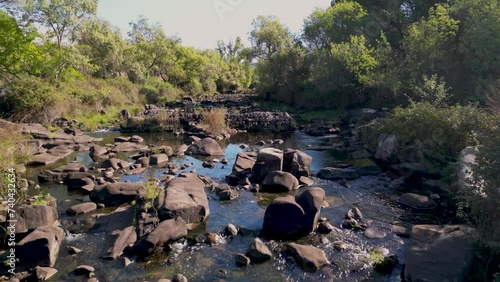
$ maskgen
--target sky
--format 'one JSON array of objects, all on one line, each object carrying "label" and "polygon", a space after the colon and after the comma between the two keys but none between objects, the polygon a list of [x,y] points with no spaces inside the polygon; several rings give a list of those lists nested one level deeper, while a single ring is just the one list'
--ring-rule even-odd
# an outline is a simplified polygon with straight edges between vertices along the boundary
[{"label": "sky", "polygon": [[201,49],[212,49],[217,47],[217,40],[221,39],[225,41],[240,36],[246,46],[250,45],[248,41],[248,34],[252,29],[252,20],[261,15],[274,15],[292,31],[296,33],[301,31],[304,19],[310,15],[317,8],[327,8],[330,4],[330,0],[192,0],[99,0],[98,16],[110,22],[119,28],[124,36],[129,30],[129,22],[137,20],[140,15],[145,16],[151,23],[159,21],[168,36],[176,35],[181,38],[183,45],[195,47]]}]

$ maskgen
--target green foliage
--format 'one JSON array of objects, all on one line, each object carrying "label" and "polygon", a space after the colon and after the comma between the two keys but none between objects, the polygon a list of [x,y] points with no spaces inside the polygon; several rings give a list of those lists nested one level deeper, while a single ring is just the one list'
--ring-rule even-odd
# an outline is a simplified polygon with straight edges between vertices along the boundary
[{"label": "green foliage", "polygon": [[35,199],[31,204],[35,206],[44,206],[48,204],[50,200],[50,196],[51,197],[49,193],[41,192],[36,196],[35,195]]},{"label": "green foliage", "polygon": [[146,210],[152,207],[153,207],[153,201],[158,197],[160,190],[159,186],[153,181],[149,181],[145,183],[146,188],[146,192],[144,196],[144,207]]}]

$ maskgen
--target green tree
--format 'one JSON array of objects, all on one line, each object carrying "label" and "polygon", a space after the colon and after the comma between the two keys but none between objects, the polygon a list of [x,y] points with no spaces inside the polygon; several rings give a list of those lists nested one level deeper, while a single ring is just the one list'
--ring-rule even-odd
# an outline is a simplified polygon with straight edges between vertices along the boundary
[{"label": "green tree", "polygon": [[22,74],[40,75],[43,63],[40,48],[33,42],[39,35],[32,29],[26,31],[20,28],[16,20],[7,14],[6,12],[0,11],[0,77],[1,77],[7,74],[9,75],[18,76]]},{"label": "green tree", "polygon": [[91,59],[89,61],[100,69],[94,74],[98,77],[105,78],[115,76],[123,70],[124,52],[126,45],[120,34],[119,30],[106,21],[97,19],[91,19],[91,20],[84,22],[79,33],[78,46],[79,52]]}]

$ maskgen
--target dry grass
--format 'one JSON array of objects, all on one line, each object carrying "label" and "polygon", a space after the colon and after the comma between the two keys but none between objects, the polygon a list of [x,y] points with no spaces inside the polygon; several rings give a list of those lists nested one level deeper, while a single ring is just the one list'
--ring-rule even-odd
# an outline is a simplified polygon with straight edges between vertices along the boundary
[{"label": "dry grass", "polygon": [[488,86],[488,90],[489,94],[487,97],[486,105],[491,112],[495,114],[500,115],[500,82],[496,82],[498,83],[493,83]]},{"label": "dry grass", "polygon": [[225,119],[227,111],[226,108],[215,108],[211,109],[204,109],[200,112],[203,117],[203,123],[202,125],[209,134],[217,135],[223,133],[227,128],[226,119]]}]

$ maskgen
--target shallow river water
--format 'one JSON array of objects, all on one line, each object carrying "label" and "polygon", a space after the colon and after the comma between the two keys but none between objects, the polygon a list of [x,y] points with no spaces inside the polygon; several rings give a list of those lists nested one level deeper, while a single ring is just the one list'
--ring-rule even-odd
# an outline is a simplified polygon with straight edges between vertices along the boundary
[{"label": "shallow river water", "polygon": [[[268,246],[273,246],[274,257],[271,261],[242,268],[236,266],[233,257],[234,253],[243,253],[261,228],[266,207],[274,197],[281,196],[239,190],[240,197],[230,202],[220,202],[215,194],[208,191],[210,216],[206,222],[190,232],[189,237],[210,232],[219,233],[230,223],[247,230],[246,236],[238,236],[233,239],[225,238],[223,244],[211,246],[202,244],[192,246],[182,242],[173,244],[170,252],[155,255],[146,262],[134,262],[125,268],[123,260],[108,261],[99,259],[106,235],[92,228],[91,214],[77,217],[69,217],[64,213],[70,206],[89,200],[87,196],[67,191],[66,186],[51,184],[43,184],[41,189],[58,199],[58,210],[63,227],[71,225],[82,226],[82,231],[67,234],[55,266],[60,271],[52,281],[87,281],[73,275],[72,271],[77,265],[86,264],[95,267],[98,281],[156,281],[162,278],[170,278],[180,272],[193,281],[376,281],[399,281],[401,264],[390,274],[379,274],[373,271],[367,261],[368,250],[373,247],[384,247],[400,257],[400,262],[404,262],[404,249],[408,240],[397,236],[391,232],[391,224],[397,222],[403,225],[414,223],[432,223],[435,219],[427,214],[419,216],[398,206],[396,202],[398,194],[388,188],[387,179],[382,176],[371,176],[352,181],[349,189],[334,182],[315,179],[326,192],[328,206],[321,211],[321,217],[327,217],[334,226],[339,227],[346,212],[353,207],[359,207],[369,225],[383,231],[387,235],[381,239],[368,239],[363,233],[340,229],[328,235],[312,234],[298,243],[311,244],[323,249],[332,263],[315,273],[306,273],[289,258],[279,251],[283,246],[283,242],[268,242]],[[314,175],[323,167],[352,162],[345,153],[332,150],[316,151],[308,150],[306,145],[320,146],[336,142],[335,137],[310,137],[299,132],[286,135],[275,135],[240,134],[220,142],[230,165],[217,164],[215,169],[202,168],[202,161],[191,157],[175,158],[171,161],[176,164],[192,163],[198,174],[209,176],[218,183],[223,183],[225,175],[230,173],[237,154],[242,151],[238,146],[243,143],[252,145],[258,141],[279,138],[286,140],[283,145],[272,145],[281,149],[290,148],[300,148],[313,157],[311,170]],[[145,138],[145,144],[168,145],[175,147],[182,144],[182,138],[168,133],[138,134]],[[150,168],[141,175],[122,176],[120,180],[144,181],[151,177],[160,177],[166,169]],[[100,144],[113,143],[114,137],[133,135],[113,132],[91,134],[104,139]],[[73,154],[68,160],[76,159],[85,164],[93,165],[87,151]],[[84,251],[76,256],[71,256],[65,251],[68,244]],[[340,240],[348,247],[343,251],[338,251],[332,246]],[[109,213],[115,209],[103,209],[93,213]],[[29,169],[34,179],[39,169]],[[52,167],[64,165],[60,163]]]}]

